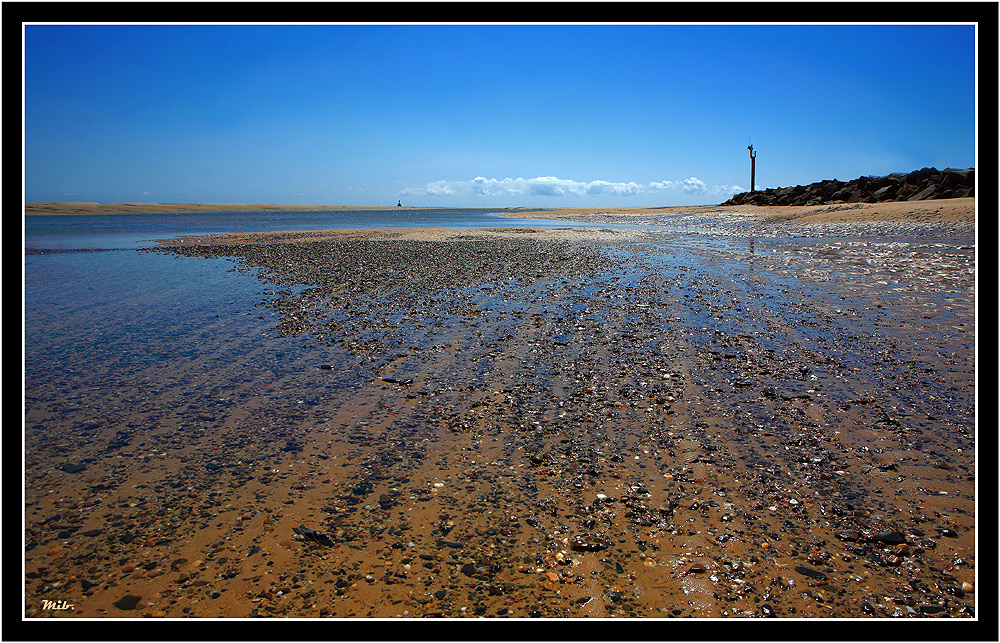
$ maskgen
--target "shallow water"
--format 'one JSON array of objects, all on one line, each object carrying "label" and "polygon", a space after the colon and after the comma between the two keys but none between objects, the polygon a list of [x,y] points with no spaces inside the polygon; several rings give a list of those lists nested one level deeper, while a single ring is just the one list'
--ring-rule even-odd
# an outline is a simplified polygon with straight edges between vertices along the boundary
[{"label": "shallow water", "polygon": [[25,217],[25,249],[105,249],[132,248],[150,245],[157,240],[189,235],[206,235],[244,232],[398,228],[417,227],[437,227],[455,229],[468,229],[488,227],[521,227],[554,228],[572,226],[593,227],[607,227],[604,223],[499,216],[499,211],[488,209],[401,209],[395,210],[378,210],[225,212],[209,213],[135,215],[127,214],[105,215],[50,215]]},{"label": "shallow water", "polygon": [[[752,252],[745,236],[656,231],[643,241],[590,245],[553,262],[528,243],[533,264],[521,270],[497,243],[484,244],[505,269],[456,270],[443,289],[419,270],[431,260],[418,244],[349,245],[339,260],[359,273],[354,292],[322,280],[334,256],[294,250],[287,260],[243,254],[194,257],[134,250],[139,241],[177,234],[348,226],[308,212],[301,222],[265,213],[224,219],[197,214],[189,229],[127,220],[32,221],[25,259],[25,433],[27,613],[31,616],[567,616],[766,615],[841,616],[967,615],[974,598],[942,594],[975,577],[974,470],[974,253],[968,239],[909,237],[757,238]],[[845,549],[830,532],[844,521],[875,529],[932,530],[945,524],[959,532],[896,568],[879,562],[877,549]],[[832,587],[791,573],[808,555],[831,555]],[[300,524],[331,532],[336,548],[311,547],[291,533]],[[485,228],[479,212],[431,222],[432,227]],[[75,615],[43,610],[42,598],[76,600]],[[417,227],[413,220],[376,221],[381,212],[361,217],[370,227]],[[126,612],[112,603],[126,593],[142,596],[142,607]],[[488,217],[489,227],[528,227],[526,220]],[[394,275],[356,257],[381,256]],[[475,253],[477,243],[435,247]]]}]

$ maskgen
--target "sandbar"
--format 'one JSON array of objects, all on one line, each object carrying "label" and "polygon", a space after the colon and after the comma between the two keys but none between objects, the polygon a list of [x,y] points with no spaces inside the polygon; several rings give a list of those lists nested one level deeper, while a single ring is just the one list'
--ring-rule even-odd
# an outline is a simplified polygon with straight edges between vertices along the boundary
[{"label": "sandbar", "polygon": [[[717,214],[745,216],[765,222],[780,222],[819,223],[868,221],[975,222],[975,197],[937,200],[798,206],[723,206],[715,205],[648,207],[523,207],[502,209],[507,216],[525,216],[533,218],[638,217],[649,220],[686,214],[705,215]],[[109,203],[81,202],[27,202],[24,207],[24,215],[157,214],[236,211],[314,211],[394,209],[398,206],[295,204],[193,203],[141,203],[137,202]]]},{"label": "sandbar", "polygon": [[[650,221],[685,214],[710,215],[740,215],[762,222],[776,223],[780,222],[821,223],[879,221],[914,222],[975,222],[975,197],[965,198],[874,203],[842,203],[807,206],[724,206],[718,205],[651,207],[625,207],[549,208],[539,211],[524,209],[523,215],[535,218],[623,217],[646,219]],[[519,216],[519,211],[513,210],[507,216]]]}]

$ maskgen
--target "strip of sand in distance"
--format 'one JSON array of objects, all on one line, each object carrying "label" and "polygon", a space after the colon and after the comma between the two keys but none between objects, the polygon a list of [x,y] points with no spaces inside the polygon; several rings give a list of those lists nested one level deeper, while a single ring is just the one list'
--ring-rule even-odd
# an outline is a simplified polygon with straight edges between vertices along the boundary
[{"label": "strip of sand in distance", "polygon": [[[806,206],[723,206],[719,205],[646,207],[505,208],[503,214],[514,217],[523,216],[534,218],[558,218],[598,216],[660,217],[683,214],[740,213],[762,222],[830,223],[838,222],[889,221],[933,223],[938,222],[975,222],[975,197],[964,198],[898,202],[838,204]],[[399,206],[378,206],[290,204],[176,203],[105,203],[82,202],[27,202],[24,209],[26,215],[149,214],[261,211],[393,210]]]},{"label": "strip of sand in distance", "polygon": [[529,208],[513,209],[506,213],[510,216],[529,215],[534,218],[562,218],[595,216],[599,215],[605,217],[619,215],[633,217],[647,217],[651,219],[679,214],[745,214],[761,223],[842,223],[873,221],[938,223],[957,222],[975,223],[975,197],[949,199],[872,203],[843,203],[807,206],[756,206],[752,205],[730,206],[713,205],[628,208],[554,208],[531,212]]},{"label": "strip of sand in distance", "polygon": [[124,202],[114,203],[81,202],[25,202],[24,215],[89,215],[128,214],[169,214],[219,212],[298,211],[374,210],[395,209],[399,206],[329,205],[303,204],[252,204],[230,203],[131,203]]}]

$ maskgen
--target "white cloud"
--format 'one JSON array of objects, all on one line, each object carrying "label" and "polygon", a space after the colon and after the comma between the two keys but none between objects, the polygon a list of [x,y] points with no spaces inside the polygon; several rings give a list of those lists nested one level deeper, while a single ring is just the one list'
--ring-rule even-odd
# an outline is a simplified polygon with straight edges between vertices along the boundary
[{"label": "white cloud", "polygon": [[437,181],[426,185],[424,190],[419,193],[435,196],[450,196],[456,193],[455,189],[451,186],[451,182],[445,181]]},{"label": "white cloud", "polygon": [[683,181],[683,189],[685,193],[692,194],[696,193],[699,194],[703,194],[707,192],[707,186],[703,181],[695,177],[691,177]]},{"label": "white cloud", "polygon": [[638,194],[644,189],[634,182],[622,183],[616,183],[605,181],[592,181],[589,185],[587,193],[591,195],[610,194],[617,196],[630,196]]},{"label": "white cloud", "polygon": [[600,180],[585,182],[551,176],[541,176],[529,179],[521,178],[506,178],[500,179],[478,176],[466,181],[441,180],[428,183],[421,187],[409,187],[401,191],[401,196],[453,196],[496,197],[543,196],[547,197],[582,196],[588,197],[601,196],[625,197],[654,194],[667,190],[681,189],[687,195],[731,195],[745,190],[736,185],[730,186],[722,185],[710,187],[700,179],[694,176],[681,181],[665,180],[651,182],[645,185],[634,182],[619,182]]},{"label": "white cloud", "polygon": [[716,185],[711,187],[702,180],[696,177],[690,177],[682,181],[666,181],[649,183],[650,187],[658,189],[674,189],[681,188],[686,194],[693,195],[706,195],[717,196],[722,195],[729,196],[746,190],[738,185]]}]

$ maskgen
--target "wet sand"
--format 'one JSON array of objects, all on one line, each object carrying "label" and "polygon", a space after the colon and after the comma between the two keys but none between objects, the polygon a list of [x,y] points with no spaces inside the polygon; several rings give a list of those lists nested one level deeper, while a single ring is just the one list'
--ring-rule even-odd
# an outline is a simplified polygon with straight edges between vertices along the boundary
[{"label": "wet sand", "polygon": [[[27,418],[27,615],[31,617],[529,617],[970,618],[976,609],[975,276],[974,215],[951,216],[962,204],[927,202],[853,223],[854,210],[734,210],[723,220],[697,212],[617,213],[614,218],[685,215],[692,231],[708,224],[718,236],[636,229],[365,230],[253,234],[178,240],[158,250],[186,258],[227,257],[274,288],[260,303],[263,353],[269,337],[296,337],[309,346],[307,369],[284,380],[257,366],[265,357],[217,366],[229,389],[217,406],[186,409],[182,393],[155,424],[130,433],[92,426],[54,441],[31,429],[59,409],[30,411]],[[72,611],[40,610],[40,600],[55,595],[75,603]],[[119,430],[144,405],[115,404]],[[548,216],[609,217],[609,213],[557,211]],[[84,463],[83,470],[51,467],[52,462]]]}]

